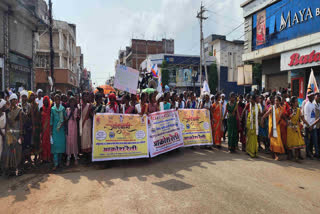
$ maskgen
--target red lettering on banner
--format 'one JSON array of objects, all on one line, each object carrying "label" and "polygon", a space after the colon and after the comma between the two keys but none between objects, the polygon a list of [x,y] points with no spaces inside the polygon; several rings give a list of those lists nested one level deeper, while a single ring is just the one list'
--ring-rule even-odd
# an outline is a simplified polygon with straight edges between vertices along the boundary
[{"label": "red lettering on banner", "polygon": [[293,66],[301,65],[311,63],[320,61],[320,52],[316,53],[316,51],[315,50],[310,53],[311,54],[300,56],[300,54],[296,53],[292,54],[290,58],[291,60],[289,64],[288,65],[292,67]]}]

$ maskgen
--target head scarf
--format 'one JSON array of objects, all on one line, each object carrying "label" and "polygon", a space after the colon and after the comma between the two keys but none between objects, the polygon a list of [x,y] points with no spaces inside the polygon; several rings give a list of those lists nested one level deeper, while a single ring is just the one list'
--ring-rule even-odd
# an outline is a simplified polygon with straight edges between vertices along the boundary
[{"label": "head scarf", "polygon": [[14,93],[12,93],[9,98],[9,102],[10,101],[14,99],[18,99],[17,95]]},{"label": "head scarf", "polygon": [[28,91],[28,100],[32,94],[35,94],[31,91]]},{"label": "head scarf", "polygon": [[118,105],[116,101],[116,95],[113,93],[112,92],[109,96],[109,101],[108,105],[110,105],[111,104],[110,99],[114,99],[115,100],[114,105],[112,108],[113,108],[114,113],[118,112],[116,110],[118,109]]},{"label": "head scarf", "polygon": [[28,92],[25,90],[24,90],[20,92],[20,97],[25,96],[29,97],[28,96]]},{"label": "head scarf", "polygon": [[1,109],[5,106],[7,102],[3,99],[1,99],[0,104],[0,109]]},{"label": "head scarf", "polygon": [[116,100],[116,95],[113,93],[112,92],[109,96],[109,100],[112,99]]},{"label": "head scarf", "polygon": [[42,89],[38,89],[36,93],[37,95],[41,92],[43,92],[43,90]]},{"label": "head scarf", "polygon": [[49,112],[50,112],[51,105],[50,102],[50,98],[47,96],[46,95],[43,99],[43,101],[46,100],[48,101],[48,106],[47,108],[44,104],[42,107],[44,112],[48,113]]}]

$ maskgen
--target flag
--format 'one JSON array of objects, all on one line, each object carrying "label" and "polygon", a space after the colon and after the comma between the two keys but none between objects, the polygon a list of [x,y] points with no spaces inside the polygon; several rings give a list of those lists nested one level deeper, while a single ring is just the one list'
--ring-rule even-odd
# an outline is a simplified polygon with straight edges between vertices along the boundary
[{"label": "flag", "polygon": [[307,91],[307,92],[311,89],[314,93],[318,93],[319,91],[319,90],[316,79],[314,75],[313,69],[311,69],[311,71],[308,84]]},{"label": "flag", "polygon": [[163,93],[162,88],[162,83],[161,74],[161,70],[158,74],[158,83],[157,90],[159,93]]},{"label": "flag", "polygon": [[210,94],[210,89],[208,84],[206,80],[203,82],[202,94],[206,94],[204,93]]},{"label": "flag", "polygon": [[158,68],[157,64],[153,64],[152,68],[151,69],[151,73],[152,73],[154,77],[158,77],[158,72],[159,74],[158,69]]}]

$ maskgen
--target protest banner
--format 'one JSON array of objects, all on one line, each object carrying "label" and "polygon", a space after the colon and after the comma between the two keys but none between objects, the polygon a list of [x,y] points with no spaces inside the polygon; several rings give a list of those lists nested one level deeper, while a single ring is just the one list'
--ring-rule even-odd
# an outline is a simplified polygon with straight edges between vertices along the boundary
[{"label": "protest banner", "polygon": [[139,73],[139,71],[129,67],[123,65],[119,65],[119,63],[116,67],[116,71],[114,83],[114,88],[119,89],[119,90],[128,92],[132,94],[136,94],[138,85]]},{"label": "protest banner", "polygon": [[183,146],[183,141],[178,112],[174,110],[165,111],[157,112],[150,114],[148,118],[150,122],[148,129],[149,135],[148,140],[150,157],[154,157],[167,152]]},{"label": "protest banner", "polygon": [[102,114],[100,113],[94,116],[93,135],[93,142],[92,161],[104,161],[109,160],[130,159],[145,158],[149,157],[148,154],[147,118],[145,116],[135,115],[111,114]]},{"label": "protest banner", "polygon": [[180,122],[181,122],[181,126],[184,144],[185,147],[200,145],[212,145],[213,141],[211,129],[210,116],[209,110],[203,109],[181,109],[183,110],[178,110]]}]

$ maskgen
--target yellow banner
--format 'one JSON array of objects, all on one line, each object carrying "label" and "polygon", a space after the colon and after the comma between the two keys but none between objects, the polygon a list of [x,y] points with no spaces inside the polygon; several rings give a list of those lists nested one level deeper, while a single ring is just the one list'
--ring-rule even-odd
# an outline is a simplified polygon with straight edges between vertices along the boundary
[{"label": "yellow banner", "polygon": [[93,150],[92,161],[103,161],[107,160],[128,159],[144,158],[148,157],[147,128],[147,121],[146,116],[142,117],[138,115],[109,114],[98,114],[94,116],[93,137]]},{"label": "yellow banner", "polygon": [[183,139],[185,147],[199,145],[211,145],[213,144],[212,135],[211,129],[210,114],[209,110],[203,109],[181,109],[183,110],[178,110],[180,122],[181,123]]}]

